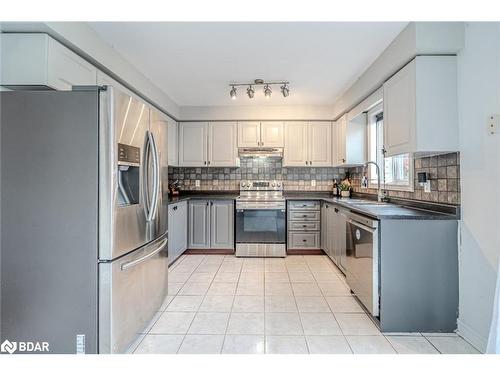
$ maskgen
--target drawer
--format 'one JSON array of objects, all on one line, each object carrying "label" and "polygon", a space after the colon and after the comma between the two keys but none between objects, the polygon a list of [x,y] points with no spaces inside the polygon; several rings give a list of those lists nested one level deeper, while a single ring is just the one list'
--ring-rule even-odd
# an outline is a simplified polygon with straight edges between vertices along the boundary
[{"label": "drawer", "polygon": [[300,232],[288,232],[288,249],[320,249],[320,234],[317,232],[312,233]]},{"label": "drawer", "polygon": [[309,221],[300,221],[302,222],[297,221],[293,221],[289,223],[288,231],[320,231],[320,223],[316,221],[317,222]]},{"label": "drawer", "polygon": [[292,221],[320,221],[320,212],[318,211],[289,211],[289,220]]},{"label": "drawer", "polygon": [[320,202],[318,201],[289,201],[289,209],[292,210],[320,210]]}]

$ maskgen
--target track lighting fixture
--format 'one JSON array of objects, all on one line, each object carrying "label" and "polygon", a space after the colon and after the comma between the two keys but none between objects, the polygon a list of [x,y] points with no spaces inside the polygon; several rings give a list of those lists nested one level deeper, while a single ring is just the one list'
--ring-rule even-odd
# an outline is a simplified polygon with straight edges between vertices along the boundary
[{"label": "track lighting fixture", "polygon": [[281,90],[283,97],[288,97],[289,95],[289,89],[286,83],[282,86],[281,85]]},{"label": "track lighting fixture", "polygon": [[252,87],[251,84],[247,89],[247,94],[250,99],[252,99],[254,96],[255,91]]},{"label": "track lighting fixture", "polygon": [[232,100],[235,100],[237,96],[236,97],[237,93],[236,95],[236,89],[233,85],[232,88],[230,92],[230,96]]},{"label": "track lighting fixture", "polygon": [[237,91],[236,93],[237,86],[247,86],[247,94],[250,99],[254,98],[255,92],[254,86],[264,86],[263,90],[265,98],[270,99],[272,92],[272,85],[280,85],[281,92],[284,98],[289,96],[289,81],[265,81],[261,79],[257,79],[250,83],[232,83],[228,85],[231,87],[230,94],[231,99],[235,100],[237,96]]},{"label": "track lighting fixture", "polygon": [[267,83],[264,87],[264,94],[266,98],[270,98],[272,93],[272,91],[269,85]]}]

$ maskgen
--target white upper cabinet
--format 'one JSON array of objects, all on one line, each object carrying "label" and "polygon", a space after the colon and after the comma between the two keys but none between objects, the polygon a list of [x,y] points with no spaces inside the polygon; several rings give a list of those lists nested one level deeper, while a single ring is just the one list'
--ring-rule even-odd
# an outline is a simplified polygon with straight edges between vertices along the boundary
[{"label": "white upper cabinet", "polygon": [[310,166],[332,166],[332,134],[331,136],[332,126],[331,122],[311,122],[308,126],[308,151],[309,155],[308,158]]},{"label": "white upper cabinet", "polygon": [[212,122],[208,124],[208,157],[207,161],[209,166],[236,166],[237,150],[237,124],[234,122]]},{"label": "white upper cabinet", "polygon": [[168,122],[168,165],[173,166],[179,166],[178,157],[178,123],[171,119],[169,119]]},{"label": "white upper cabinet", "polygon": [[207,157],[207,138],[208,124],[204,122],[192,122],[188,123],[179,123],[179,143],[180,147],[179,152],[179,165],[181,166],[192,167],[207,166],[208,162]]},{"label": "white upper cabinet", "polygon": [[209,123],[203,122],[188,122],[179,124],[179,166],[186,166],[194,167],[207,166],[236,166],[237,150],[237,126],[235,122],[213,122]]},{"label": "white upper cabinet", "polygon": [[261,122],[260,127],[260,135],[261,133],[260,142],[261,142],[260,146],[269,147],[280,147],[278,148],[284,147],[284,139],[283,126],[284,128],[283,122],[271,121],[267,122]]},{"label": "white upper cabinet", "polygon": [[283,164],[285,166],[304,166],[308,165],[308,144],[307,140],[308,122],[287,122],[285,125],[285,142]]},{"label": "white upper cabinet", "polygon": [[352,166],[362,164],[366,162],[366,139],[367,133],[366,114],[363,113],[352,119],[350,118],[349,114],[345,114],[335,122],[333,124],[332,134],[333,154],[333,166]]},{"label": "white upper cabinet", "polygon": [[457,98],[457,69],[455,56],[418,56],[383,84],[384,108],[384,145],[387,156],[395,155],[403,153],[416,153],[424,154],[428,153],[458,151],[458,134],[457,127],[458,121]]},{"label": "white upper cabinet", "polygon": [[331,122],[287,122],[285,125],[285,137],[284,158],[283,162],[284,166],[331,166],[332,158],[332,151]]},{"label": "white upper cabinet", "polygon": [[97,81],[97,69],[86,61],[46,34],[13,34],[0,34],[0,68],[0,84],[7,87],[26,86],[46,86],[56,90],[71,90],[73,85],[95,85]]},{"label": "white upper cabinet", "polygon": [[260,147],[260,122],[238,122],[238,147]]},{"label": "white upper cabinet", "polygon": [[275,121],[271,121],[267,122],[238,122],[238,147],[284,147],[283,128],[283,122]]}]

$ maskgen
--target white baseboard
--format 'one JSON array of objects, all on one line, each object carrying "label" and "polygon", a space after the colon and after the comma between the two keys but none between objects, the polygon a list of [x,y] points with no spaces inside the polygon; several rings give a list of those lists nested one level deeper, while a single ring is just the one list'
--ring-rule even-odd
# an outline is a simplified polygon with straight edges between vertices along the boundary
[{"label": "white baseboard", "polygon": [[459,335],[473,346],[482,353],[486,352],[488,337],[483,337],[480,335],[468,325],[459,319],[458,318],[457,325],[458,325],[457,334]]}]

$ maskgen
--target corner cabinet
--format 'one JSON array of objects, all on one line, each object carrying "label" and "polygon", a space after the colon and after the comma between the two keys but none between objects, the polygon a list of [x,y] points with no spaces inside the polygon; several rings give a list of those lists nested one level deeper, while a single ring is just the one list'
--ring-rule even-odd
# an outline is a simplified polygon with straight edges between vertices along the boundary
[{"label": "corner cabinet", "polygon": [[419,153],[423,154],[441,152],[458,151],[458,140],[457,75],[456,56],[418,56],[383,84],[384,110],[384,146],[387,156],[405,153]]},{"label": "corner cabinet", "polygon": [[222,200],[191,200],[189,203],[189,249],[234,249],[234,202]]},{"label": "corner cabinet", "polygon": [[284,146],[283,122],[275,121],[268,121],[266,122],[238,122],[238,147],[246,147],[250,148],[261,147],[275,147],[280,148]]},{"label": "corner cabinet", "polygon": [[286,167],[295,166],[299,167],[308,166],[313,167],[332,166],[332,126],[331,122],[319,122],[285,122],[285,143],[283,165]]},{"label": "corner cabinet", "polygon": [[46,34],[40,33],[5,33],[0,35],[0,85],[10,88],[14,88],[22,86],[43,86],[58,90],[71,90],[73,85],[95,85],[97,80],[97,69],[82,58]]},{"label": "corner cabinet", "polygon": [[212,122],[208,123],[202,122],[186,122],[179,124],[179,166],[194,167],[212,166],[217,167],[221,166],[226,167],[237,166],[237,124],[234,122]]},{"label": "corner cabinet", "polygon": [[178,159],[178,123],[171,119],[169,119],[168,122],[168,166],[179,166]]},{"label": "corner cabinet", "polygon": [[361,115],[354,119],[350,119],[348,114],[344,114],[343,116],[333,123],[332,139],[333,149],[333,160],[332,165],[335,167],[355,165],[363,164],[366,160],[366,138],[367,134],[366,115]]},{"label": "corner cabinet", "polygon": [[181,202],[169,205],[168,210],[168,234],[169,238],[168,245],[168,250],[169,264],[171,264],[181,255],[182,255],[187,248],[188,232],[188,206],[186,201]]}]

